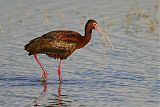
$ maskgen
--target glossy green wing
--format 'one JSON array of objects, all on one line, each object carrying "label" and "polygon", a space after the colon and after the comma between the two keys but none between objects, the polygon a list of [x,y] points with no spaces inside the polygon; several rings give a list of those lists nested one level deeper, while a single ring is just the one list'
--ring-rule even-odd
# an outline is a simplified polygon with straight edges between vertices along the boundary
[{"label": "glossy green wing", "polygon": [[65,41],[59,40],[53,40],[55,41],[50,41],[48,46],[45,46],[45,53],[50,57],[54,57],[56,59],[60,59],[58,58],[62,59],[65,59],[73,53],[76,49],[77,44],[72,42]]}]

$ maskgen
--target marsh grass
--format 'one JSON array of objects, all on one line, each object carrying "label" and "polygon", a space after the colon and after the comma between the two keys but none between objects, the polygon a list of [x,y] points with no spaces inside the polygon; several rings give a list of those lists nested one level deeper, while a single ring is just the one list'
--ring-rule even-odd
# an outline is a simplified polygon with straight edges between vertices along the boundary
[{"label": "marsh grass", "polygon": [[50,16],[48,12],[44,12],[44,21],[45,25],[49,25],[50,21],[49,20]]},{"label": "marsh grass", "polygon": [[154,11],[154,13],[149,10],[149,9],[147,10],[142,8],[140,4],[139,4],[135,1],[136,2],[129,7],[127,15],[125,17],[126,29],[125,31],[127,34],[131,31],[133,31],[137,33],[145,30],[146,31],[152,32],[156,32],[157,29],[158,31],[159,21],[159,15],[157,18],[157,15],[159,11],[159,3],[160,5],[159,1],[155,4]]}]

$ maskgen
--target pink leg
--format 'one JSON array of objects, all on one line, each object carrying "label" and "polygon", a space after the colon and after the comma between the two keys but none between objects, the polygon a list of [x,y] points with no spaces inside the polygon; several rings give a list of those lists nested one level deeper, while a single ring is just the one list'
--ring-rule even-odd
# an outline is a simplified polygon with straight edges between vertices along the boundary
[{"label": "pink leg", "polygon": [[62,65],[62,61],[61,59],[59,65],[58,70],[58,74],[60,82],[61,83],[62,83],[61,70]]},{"label": "pink leg", "polygon": [[48,78],[48,74],[46,70],[45,70],[43,66],[40,62],[37,57],[37,54],[34,54],[34,58],[35,58],[38,64],[39,64],[43,71],[42,79],[46,81]]},{"label": "pink leg", "polygon": [[60,82],[58,90],[58,99],[57,97],[58,101],[58,105],[60,105],[57,107],[61,107],[62,105],[62,100],[63,102],[61,95],[61,93],[62,89],[61,91],[62,87],[62,83]]}]

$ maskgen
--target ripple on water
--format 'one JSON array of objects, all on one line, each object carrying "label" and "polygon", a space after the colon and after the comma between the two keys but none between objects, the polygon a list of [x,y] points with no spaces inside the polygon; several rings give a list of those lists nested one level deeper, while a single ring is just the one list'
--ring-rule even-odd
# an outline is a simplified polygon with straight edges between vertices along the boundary
[{"label": "ripple on water", "polygon": [[[125,18],[128,11],[128,7],[134,2],[130,1],[122,0],[117,1],[105,0],[90,1],[82,0],[77,1],[73,0],[69,1],[59,1],[55,2],[48,0],[42,0],[38,1],[34,0],[24,0],[18,1],[0,0],[0,12],[1,16],[0,21],[0,50],[1,48],[0,57],[0,63],[0,106],[5,107],[29,107],[33,106],[46,107],[66,106],[71,107],[147,107],[154,107],[158,106],[159,102],[160,89],[159,85],[160,81],[158,76],[160,67],[159,66],[160,58],[158,53],[160,53],[158,44],[159,40],[159,35],[154,35],[154,33],[143,31],[139,33],[131,33],[128,35],[124,34],[125,27],[123,19]],[[83,32],[84,23],[90,16],[94,17],[105,30],[107,29],[114,47],[112,52],[109,47],[103,47],[98,33],[94,32],[92,44],[87,45],[85,48],[75,51],[75,53],[65,61],[63,61],[62,75],[63,77],[63,83],[59,84],[57,73],[58,61],[48,58],[44,55],[39,56],[49,74],[49,79],[46,84],[43,84],[39,81],[41,76],[41,70],[32,57],[29,57],[22,47],[31,39],[52,30],[65,28]],[[138,1],[144,9],[151,8],[150,13],[152,10],[154,1],[148,0],[142,0]],[[47,13],[49,23],[47,24],[44,18]],[[114,25],[109,27],[109,23],[114,23]],[[4,31],[1,33],[1,25]]]}]

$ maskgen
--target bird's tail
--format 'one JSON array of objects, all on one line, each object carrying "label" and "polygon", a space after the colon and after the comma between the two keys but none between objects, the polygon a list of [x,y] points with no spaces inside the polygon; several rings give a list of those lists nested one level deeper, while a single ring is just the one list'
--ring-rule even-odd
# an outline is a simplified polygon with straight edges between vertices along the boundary
[{"label": "bird's tail", "polygon": [[24,50],[28,51],[29,52],[28,55],[32,55],[38,53],[39,47],[41,43],[41,37],[38,37],[32,40],[27,44],[24,46]]}]

